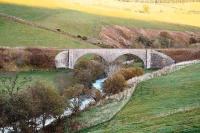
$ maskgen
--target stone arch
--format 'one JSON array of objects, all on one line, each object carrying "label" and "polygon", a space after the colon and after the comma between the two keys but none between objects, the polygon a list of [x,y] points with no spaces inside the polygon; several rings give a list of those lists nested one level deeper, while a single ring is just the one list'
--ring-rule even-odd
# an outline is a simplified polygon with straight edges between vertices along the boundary
[{"label": "stone arch", "polygon": [[138,59],[142,62],[142,66],[145,67],[146,58],[144,59],[143,57],[143,59],[137,55],[132,53],[124,53],[126,54],[121,54],[117,57],[114,59],[114,62],[120,58],[127,55],[127,56],[131,57],[134,61],[133,61],[134,63],[136,59]]},{"label": "stone arch", "polygon": [[151,63],[151,68],[163,68],[163,67],[171,65],[175,63],[175,62],[172,58],[167,55],[166,55],[163,53],[159,52],[155,50],[152,50],[151,55],[152,60]]},{"label": "stone arch", "polygon": [[151,56],[151,50],[149,49],[115,49],[114,53],[115,53],[112,60],[114,61],[115,60],[119,57],[123,55],[129,54],[137,57],[143,61],[144,67],[149,68],[150,68]]},{"label": "stone arch", "polygon": [[68,68],[68,51],[61,51],[63,52],[58,53],[55,58],[55,64],[56,68]]},{"label": "stone arch", "polygon": [[120,57],[126,55],[130,55],[134,56],[138,58],[143,62],[145,68],[146,64],[146,55],[142,56],[134,53],[135,52],[123,52],[121,53],[113,59],[113,62],[119,58]]},{"label": "stone arch", "polygon": [[85,56],[90,54],[95,55],[101,57],[101,59],[102,59],[107,63],[108,62],[106,58],[100,54],[99,53],[91,52],[86,52],[88,53],[81,54],[75,58],[74,57],[73,62],[74,62],[72,67],[73,69],[79,59]]}]

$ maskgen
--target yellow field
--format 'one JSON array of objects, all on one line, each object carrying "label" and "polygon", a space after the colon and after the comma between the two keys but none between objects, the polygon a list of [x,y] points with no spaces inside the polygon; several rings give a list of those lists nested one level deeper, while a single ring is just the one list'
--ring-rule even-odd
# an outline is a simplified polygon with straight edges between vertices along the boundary
[{"label": "yellow field", "polygon": [[[117,17],[123,18],[127,18],[131,19],[132,18],[141,20],[152,21],[158,21],[171,23],[188,25],[200,27],[200,3],[196,3],[174,4],[171,3],[167,4],[146,4],[142,3],[126,2],[122,2],[115,0],[0,0],[0,3],[4,3],[15,4],[30,6],[38,7],[53,8],[60,8],[71,9],[89,13],[99,15]],[[146,12],[144,8],[145,6],[148,8]]]}]

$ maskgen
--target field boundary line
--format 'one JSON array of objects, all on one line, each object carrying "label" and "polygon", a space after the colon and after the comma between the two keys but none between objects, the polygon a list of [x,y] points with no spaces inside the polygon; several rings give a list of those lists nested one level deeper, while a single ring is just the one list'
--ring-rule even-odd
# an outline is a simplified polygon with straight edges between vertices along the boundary
[{"label": "field boundary line", "polygon": [[0,12],[0,17],[10,20],[17,23],[24,24],[30,26],[34,28],[37,28],[52,32],[60,35],[64,35],[63,36],[72,38],[80,42],[92,44],[93,45],[97,45],[99,41],[98,39],[96,42],[92,41],[90,41],[95,39],[89,38],[86,40],[84,40],[78,37],[77,36],[67,32],[63,31],[60,29],[54,29],[47,27],[43,25],[42,25],[26,20],[19,17],[14,16],[3,13]]}]

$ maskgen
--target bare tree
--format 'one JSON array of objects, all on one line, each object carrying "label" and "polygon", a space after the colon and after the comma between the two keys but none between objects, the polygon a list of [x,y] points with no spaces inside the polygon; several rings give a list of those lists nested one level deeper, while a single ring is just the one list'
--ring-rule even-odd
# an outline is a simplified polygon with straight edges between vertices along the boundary
[{"label": "bare tree", "polygon": [[18,73],[11,74],[7,73],[9,74],[5,74],[0,77],[0,86],[1,88],[0,93],[3,94],[9,94],[11,96],[15,93],[13,92],[17,92],[23,88],[27,85],[32,81],[32,78],[30,77],[20,77]]}]

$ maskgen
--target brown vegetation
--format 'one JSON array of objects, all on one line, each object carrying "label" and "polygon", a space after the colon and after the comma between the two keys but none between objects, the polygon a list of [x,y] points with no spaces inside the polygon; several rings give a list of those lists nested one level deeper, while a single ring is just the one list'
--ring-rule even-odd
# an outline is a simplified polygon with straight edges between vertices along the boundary
[{"label": "brown vegetation", "polygon": [[129,68],[123,68],[106,79],[104,83],[104,92],[109,95],[114,94],[116,94],[123,91],[125,89],[126,85],[126,80],[128,80],[134,77],[139,76],[144,74],[144,72],[142,68],[137,68],[131,67]]},{"label": "brown vegetation", "polygon": [[75,67],[74,72],[74,77],[76,77],[79,83],[84,84],[86,88],[89,87],[89,88],[91,87],[91,83],[99,77],[103,75],[104,73],[104,69],[105,69],[103,64],[97,61],[92,60],[92,61],[85,60],[81,60]]},{"label": "brown vegetation", "polygon": [[157,50],[169,56],[177,62],[186,61],[198,59],[200,59],[200,49],[159,49],[161,50]]},{"label": "brown vegetation", "polygon": [[119,73],[124,76],[125,80],[128,80],[134,77],[139,76],[144,74],[144,73],[143,69],[139,68],[136,68],[133,67],[129,68],[123,68],[117,73]]},{"label": "brown vegetation", "polygon": [[[81,100],[81,98],[80,100],[82,93],[83,95],[84,87],[84,86],[80,84],[77,84],[75,85],[65,89],[63,94],[65,98],[66,103],[68,103],[70,104],[69,105],[72,110],[72,114],[76,115],[80,110]],[[72,98],[74,99],[69,103],[69,100],[70,99],[72,99]]]},{"label": "brown vegetation", "polygon": [[1,88],[4,90],[0,92],[0,126],[2,131],[6,127],[12,127],[14,132],[25,132],[29,133],[36,132],[38,127],[38,122],[36,118],[41,118],[41,122],[44,128],[46,121],[46,119],[50,117],[54,117],[55,119],[59,119],[61,114],[63,113],[65,105],[63,99],[55,89],[41,82],[37,82],[34,86],[30,86],[32,87],[26,89],[22,89],[22,85],[30,81],[26,80],[22,81],[18,80],[17,76],[11,77],[1,77],[0,82],[1,80]]},{"label": "brown vegetation", "polygon": [[111,26],[103,27],[99,35],[104,45],[113,47],[114,48],[187,48],[192,46],[192,45],[200,42],[200,32],[182,32],[174,31],[162,30],[148,29],[130,28],[122,26],[114,25],[116,26]]},{"label": "brown vegetation", "polygon": [[38,48],[13,48],[15,49],[9,48],[0,48],[0,70],[11,71],[15,71],[23,69],[47,69],[54,68],[55,66],[54,59],[59,50],[54,49]]},{"label": "brown vegetation", "polygon": [[52,60],[53,57],[54,59],[56,54],[55,51],[50,50],[46,50],[46,51],[36,48],[27,48],[26,50],[30,53],[29,57],[30,61],[30,65],[36,68],[38,67],[39,68],[53,68],[55,63],[54,64],[54,60]]},{"label": "brown vegetation", "polygon": [[103,91],[108,95],[116,94],[123,91],[126,86],[126,81],[123,75],[118,73],[114,74],[107,79],[105,80],[104,85],[104,89]]}]

